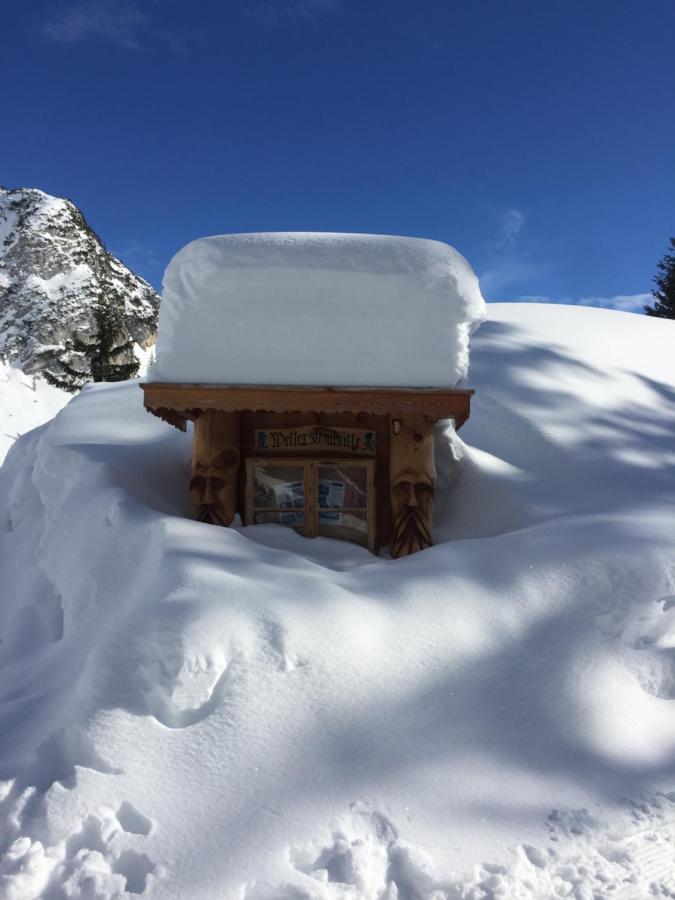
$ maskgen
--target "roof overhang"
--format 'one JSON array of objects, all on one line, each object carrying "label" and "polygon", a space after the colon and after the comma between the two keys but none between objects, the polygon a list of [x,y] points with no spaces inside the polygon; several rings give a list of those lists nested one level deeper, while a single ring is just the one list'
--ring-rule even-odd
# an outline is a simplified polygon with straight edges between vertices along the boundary
[{"label": "roof overhang", "polygon": [[366,387],[194,384],[154,382],[139,385],[144,393],[144,405],[148,411],[184,431],[187,421],[192,420],[205,410],[232,412],[242,411],[284,413],[307,412],[389,415],[396,417],[404,417],[413,413],[425,415],[434,420],[453,419],[457,430],[469,418],[470,400],[475,391],[434,388]]}]

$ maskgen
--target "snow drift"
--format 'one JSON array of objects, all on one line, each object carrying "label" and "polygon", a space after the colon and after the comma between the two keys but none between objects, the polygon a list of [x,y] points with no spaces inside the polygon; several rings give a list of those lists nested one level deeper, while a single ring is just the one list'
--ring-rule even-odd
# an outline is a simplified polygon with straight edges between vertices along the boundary
[{"label": "snow drift", "polygon": [[199,900],[472,900],[484,898],[622,898],[672,895],[675,804],[675,608],[673,323],[596,309],[497,304],[472,343],[472,382],[478,393],[461,438],[439,430],[440,495],[437,504],[437,546],[399,561],[383,560],[347,543],[306,539],[275,525],[222,530],[190,520],[186,481],[191,439],[146,414],[136,384],[88,387],[49,424],[17,441],[0,473],[5,520],[0,539],[0,898],[12,900],[145,896]]},{"label": "snow drift", "polygon": [[23,434],[49,420],[71,399],[72,395],[51,386],[35,375],[27,375],[23,371],[0,360],[0,465],[14,441]]},{"label": "snow drift", "polygon": [[469,332],[486,314],[477,279],[467,261],[455,249],[438,241],[373,235],[302,233],[263,233],[215,236],[193,241],[175,256],[165,272],[158,330],[156,363],[150,376],[154,381],[218,383],[366,385],[370,386],[453,387],[467,377]]}]

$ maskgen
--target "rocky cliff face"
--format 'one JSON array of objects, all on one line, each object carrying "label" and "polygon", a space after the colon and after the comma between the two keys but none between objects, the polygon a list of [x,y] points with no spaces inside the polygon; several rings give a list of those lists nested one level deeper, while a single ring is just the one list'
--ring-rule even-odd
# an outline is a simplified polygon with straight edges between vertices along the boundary
[{"label": "rocky cliff face", "polygon": [[118,259],[108,252],[76,206],[69,200],[54,197],[35,189],[10,190],[0,187],[0,357],[29,373],[39,372],[60,355],[69,339],[93,328],[92,307],[98,301],[104,300],[123,310],[124,322],[130,337],[143,349],[154,342],[159,296],[149,284],[126,268]]}]

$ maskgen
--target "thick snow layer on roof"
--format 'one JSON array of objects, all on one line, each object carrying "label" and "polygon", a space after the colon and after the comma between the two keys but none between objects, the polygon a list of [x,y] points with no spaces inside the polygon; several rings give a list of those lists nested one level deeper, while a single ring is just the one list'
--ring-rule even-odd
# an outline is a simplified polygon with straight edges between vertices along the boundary
[{"label": "thick snow layer on roof", "polygon": [[174,382],[455,387],[467,377],[470,332],[486,316],[477,278],[466,260],[448,244],[424,239],[368,235],[307,233],[261,233],[207,237],[190,243],[175,256],[166,270],[159,321],[156,363],[151,374],[152,380]]},{"label": "thick snow layer on roof", "polygon": [[2,900],[147,897],[156,900],[519,900],[672,897],[675,836],[675,699],[674,364],[675,322],[604,310],[527,304],[489,304],[489,319],[472,344],[473,416],[458,436],[438,430],[437,546],[402,560],[375,558],[363,548],[323,538],[308,540],[276,524],[224,529],[192,521],[187,489],[191,438],[144,412],[136,382],[86,387],[49,425],[18,440],[0,471],[0,892]]}]

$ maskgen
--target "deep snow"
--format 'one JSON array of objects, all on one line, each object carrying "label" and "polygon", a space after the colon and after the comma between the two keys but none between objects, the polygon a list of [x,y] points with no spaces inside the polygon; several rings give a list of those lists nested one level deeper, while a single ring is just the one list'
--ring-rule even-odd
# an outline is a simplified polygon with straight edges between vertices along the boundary
[{"label": "deep snow", "polygon": [[71,395],[48,384],[37,376],[26,375],[23,371],[0,360],[0,464],[4,459],[9,449],[18,437],[49,420],[71,399]]},{"label": "deep snow", "polygon": [[51,422],[17,442],[0,473],[5,520],[0,539],[0,780],[0,899],[115,898],[129,892],[162,898],[273,900],[402,900],[575,897],[636,899],[675,893],[675,492],[674,323],[600,309],[491,303],[488,321],[473,338],[470,385],[476,388],[471,418],[459,437],[438,432],[437,546],[403,560],[377,559],[358,547],[322,539],[309,541],[275,525],[223,530],[190,520],[186,486],[190,439],[145,413],[137,383],[88,387]]},{"label": "deep snow", "polygon": [[[50,385],[39,375],[30,375],[18,368],[0,360],[0,465],[5,458],[12,444],[25,433],[49,421],[72,399],[72,394]],[[154,354],[154,344],[145,349],[135,343],[133,352],[139,362],[139,372],[141,377],[148,369]]]},{"label": "deep snow", "polygon": [[450,387],[459,384],[467,374],[470,333],[485,316],[485,306],[476,276],[463,255],[440,241],[379,235],[280,232],[212,236],[193,241],[177,253],[165,271],[158,327],[156,361],[151,374],[152,380],[172,382]]}]

